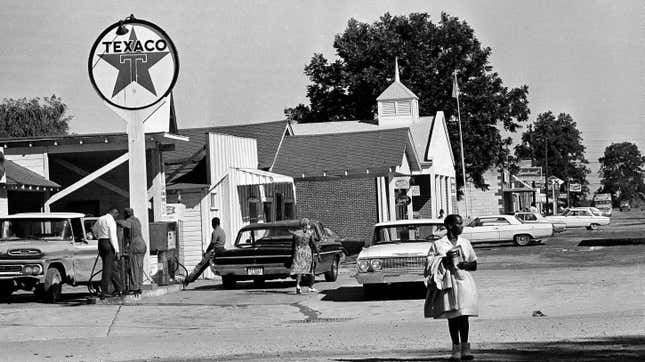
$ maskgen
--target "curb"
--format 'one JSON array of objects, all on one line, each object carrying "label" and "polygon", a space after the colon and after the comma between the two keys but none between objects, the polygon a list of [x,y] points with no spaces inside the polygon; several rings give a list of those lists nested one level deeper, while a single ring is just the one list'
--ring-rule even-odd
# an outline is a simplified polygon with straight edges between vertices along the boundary
[{"label": "curb", "polygon": [[153,286],[153,288],[149,290],[143,290],[140,296],[129,295],[106,298],[102,300],[100,298],[93,296],[88,298],[88,304],[102,304],[106,305],[121,304],[137,304],[144,298],[152,297],[156,297],[180,291],[184,289],[183,284],[172,284],[165,286]]}]

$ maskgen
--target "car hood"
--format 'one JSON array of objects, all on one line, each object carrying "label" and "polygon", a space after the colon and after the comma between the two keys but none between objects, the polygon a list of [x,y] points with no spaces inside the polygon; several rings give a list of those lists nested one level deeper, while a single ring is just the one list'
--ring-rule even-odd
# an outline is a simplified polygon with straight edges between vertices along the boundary
[{"label": "car hood", "polygon": [[431,245],[431,242],[407,242],[403,243],[398,243],[378,244],[365,248],[359,253],[358,258],[372,258],[395,257],[411,257],[426,256]]},{"label": "car hood", "polygon": [[[10,240],[8,241],[0,241],[0,255],[6,255],[11,250],[38,250],[42,254],[50,254],[59,252],[67,249],[71,246],[69,242],[63,241],[52,241],[30,240]],[[26,253],[27,254],[22,256],[27,256],[30,254]],[[36,257],[40,255],[32,255]]]}]

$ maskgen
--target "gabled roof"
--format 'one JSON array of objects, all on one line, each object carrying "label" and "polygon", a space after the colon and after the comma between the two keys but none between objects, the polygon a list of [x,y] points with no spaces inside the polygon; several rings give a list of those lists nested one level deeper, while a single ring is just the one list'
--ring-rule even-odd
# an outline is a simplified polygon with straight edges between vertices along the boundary
[{"label": "gabled roof", "polygon": [[396,167],[401,166],[404,156],[408,159],[411,170],[416,171],[420,169],[419,162],[411,140],[408,128],[391,129],[348,133],[343,133],[286,137],[278,153],[273,167],[271,171],[296,178],[305,178],[361,175],[365,177],[373,177],[393,172]]},{"label": "gabled roof", "polygon": [[435,117],[428,116],[426,117],[420,117],[419,120],[413,123],[397,125],[392,124],[380,125],[374,122],[356,121],[320,122],[308,123],[292,123],[291,127],[295,136],[306,135],[340,133],[347,133],[363,131],[373,131],[387,129],[409,127],[415,149],[420,162],[428,161],[426,158],[430,141],[432,127],[435,121]]},{"label": "gabled roof", "polygon": [[37,173],[30,170],[12,161],[5,159],[4,164],[6,175],[6,186],[10,189],[15,189],[28,188],[32,187],[36,189],[58,189],[62,186],[45,178]]},{"label": "gabled roof", "polygon": [[213,132],[239,137],[252,138],[257,140],[258,156],[259,163],[258,168],[263,169],[267,169],[271,167],[276,153],[285,132],[289,132],[290,128],[287,121],[274,121],[269,122],[239,125],[235,126],[205,127],[200,128],[180,129],[179,134],[190,138],[190,142],[178,142],[175,146],[175,150],[164,153],[166,168],[167,181],[171,182],[189,172],[206,156],[208,139],[208,133]]},{"label": "gabled roof", "polygon": [[405,85],[399,81],[395,81],[377,97],[377,101],[392,100],[415,99],[419,98],[409,89]]}]

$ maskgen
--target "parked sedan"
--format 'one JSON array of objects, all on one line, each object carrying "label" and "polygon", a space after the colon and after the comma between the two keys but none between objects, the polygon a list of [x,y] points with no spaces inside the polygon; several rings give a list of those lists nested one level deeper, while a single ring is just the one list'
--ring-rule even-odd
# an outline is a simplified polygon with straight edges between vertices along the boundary
[{"label": "parked sedan", "polygon": [[371,292],[375,286],[390,283],[400,282],[423,281],[423,277],[427,254],[432,241],[438,239],[445,234],[442,220],[434,219],[414,219],[412,220],[402,220],[377,223],[373,229],[372,238],[366,242],[365,246],[357,257],[357,272],[355,276],[358,283],[362,284],[366,293]]},{"label": "parked sedan", "polygon": [[517,212],[514,216],[521,222],[527,224],[538,223],[549,224],[553,224],[553,231],[557,233],[566,231],[566,225],[564,222],[550,221],[546,219],[540,214],[536,212]]},{"label": "parked sedan", "polygon": [[[251,224],[244,227],[239,231],[234,243],[234,248],[216,256],[213,261],[215,273],[221,276],[224,288],[232,288],[239,280],[253,280],[257,285],[261,285],[265,280],[286,278],[290,276],[290,270],[292,259],[292,250],[293,232],[300,228],[300,220],[289,220],[276,222]],[[325,230],[326,228],[319,221],[311,221],[321,258],[316,264],[315,275],[324,274],[325,281],[336,281],[338,274],[339,264],[347,253],[338,239]]]},{"label": "parked sedan", "polygon": [[553,226],[549,224],[536,223],[530,224],[525,224],[521,222],[513,215],[492,215],[475,218],[468,226],[465,226],[462,235],[473,243],[484,242],[500,242],[511,241],[520,246],[524,246],[534,242],[538,242],[542,238],[552,236],[554,232]]},{"label": "parked sedan", "polygon": [[564,211],[562,215],[556,216],[549,216],[545,217],[546,220],[554,222],[562,222],[566,224],[568,228],[577,227],[585,227],[589,230],[594,230],[603,225],[608,225],[610,222],[610,218],[605,216],[601,216],[599,210],[597,213],[595,208],[572,208]]}]

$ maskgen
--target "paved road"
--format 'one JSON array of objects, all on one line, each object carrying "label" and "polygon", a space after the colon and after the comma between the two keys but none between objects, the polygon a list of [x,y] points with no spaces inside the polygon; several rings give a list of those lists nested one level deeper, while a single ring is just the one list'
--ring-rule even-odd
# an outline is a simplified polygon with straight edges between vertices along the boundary
[{"label": "paved road", "polygon": [[[293,280],[269,282],[262,288],[256,288],[250,283],[240,283],[236,290],[223,290],[217,281],[200,281],[185,291],[143,300],[137,305],[82,305],[83,290],[75,289],[65,302],[53,306],[36,303],[28,293],[0,301],[0,360],[272,360],[333,360],[337,361],[442,360],[448,356],[449,340],[445,321],[426,320],[422,318],[424,290],[421,282],[391,287],[375,298],[366,298],[353,278],[353,265],[350,258],[342,267],[339,280],[333,283],[319,282],[320,293],[295,295]],[[601,360],[606,358],[645,359],[645,259],[645,245],[603,247],[577,247],[582,239],[643,235],[643,220],[636,214],[614,219],[612,226],[598,231],[572,230],[535,246],[521,247],[494,245],[477,247],[481,269],[474,273],[480,294],[480,317],[471,321],[471,339],[479,360],[521,359],[550,360]],[[539,309],[546,317],[531,317]]]}]

